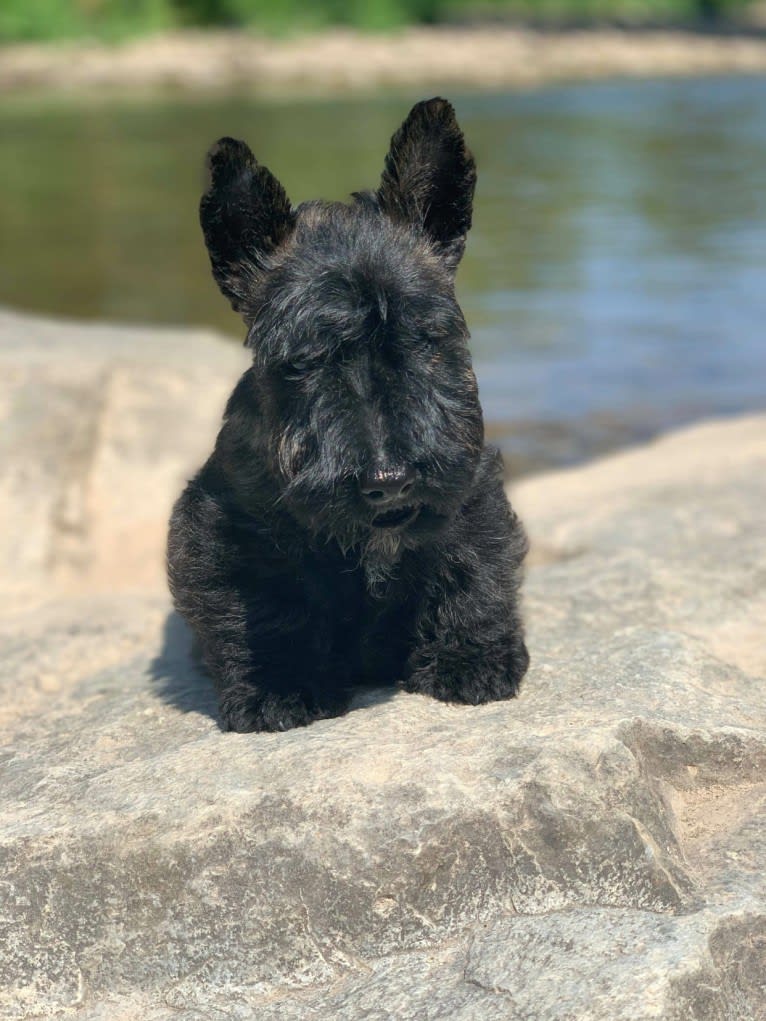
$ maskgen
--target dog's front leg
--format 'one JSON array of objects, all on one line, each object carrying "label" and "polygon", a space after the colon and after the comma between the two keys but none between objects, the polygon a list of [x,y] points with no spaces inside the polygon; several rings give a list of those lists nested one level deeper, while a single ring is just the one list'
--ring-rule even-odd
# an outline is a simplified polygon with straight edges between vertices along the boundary
[{"label": "dog's front leg", "polygon": [[475,705],[491,701],[511,698],[516,694],[529,663],[518,602],[522,563],[526,550],[526,540],[518,520],[509,510],[501,493],[495,493],[495,509],[482,514],[478,507],[459,524],[452,542],[444,545],[440,556],[433,559],[424,574],[427,580],[415,624],[415,639],[401,686],[406,690],[430,695],[441,700]]},{"label": "dog's front leg", "polygon": [[206,666],[214,681],[218,694],[222,729],[236,732],[281,731],[308,724],[318,719],[342,714],[347,703],[341,672],[322,648],[322,622],[295,605],[291,606],[229,584],[204,589],[197,584],[192,594],[194,609],[187,604],[185,614],[197,634]]},{"label": "dog's front leg", "polygon": [[218,693],[222,728],[233,732],[282,731],[344,712],[347,701],[342,665],[333,661],[330,621],[320,605],[310,605],[297,583],[289,584],[281,575],[276,552],[266,544],[252,549],[235,538],[233,530],[215,501],[199,496],[193,485],[176,506],[171,524],[168,552],[169,578],[175,604],[193,630]]},{"label": "dog's front leg", "polygon": [[459,616],[455,623],[448,625],[439,621],[440,614],[435,613],[430,622],[421,621],[420,632],[421,638],[409,658],[406,675],[401,685],[404,690],[426,694],[441,700],[476,705],[496,700],[509,699],[516,694],[529,663],[529,657],[522,634],[507,607],[499,606],[497,618],[480,617],[472,620],[468,615]]},{"label": "dog's front leg", "polygon": [[[267,643],[260,642],[248,668],[235,674],[227,674],[223,683],[218,682],[221,722],[224,729],[245,733],[252,731],[281,731],[304,726],[315,721],[341,715],[346,711],[348,700],[345,689],[338,687],[338,674],[317,662],[307,665],[303,654],[295,654],[296,649],[287,650],[283,644],[269,648]],[[284,635],[284,642],[305,650],[310,644],[306,635],[297,632]],[[218,659],[214,649],[205,656],[212,673],[218,673],[212,665]]]}]

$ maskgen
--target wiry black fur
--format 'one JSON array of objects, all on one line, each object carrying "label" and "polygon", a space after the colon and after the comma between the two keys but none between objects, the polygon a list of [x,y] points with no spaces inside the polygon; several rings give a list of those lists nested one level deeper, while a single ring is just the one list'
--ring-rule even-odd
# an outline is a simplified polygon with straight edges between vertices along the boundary
[{"label": "wiry black fur", "polygon": [[[219,693],[223,726],[236,731],[281,730],[342,713],[358,683],[392,683],[448,701],[474,704],[514,696],[528,663],[517,599],[527,539],[504,494],[500,455],[484,444],[482,415],[467,345],[468,332],[454,294],[453,278],[470,224],[475,168],[449,103],[436,99],[416,105],[392,140],[379,191],[354,195],[354,204],[311,202],[292,209],[281,186],[243,143],[224,138],[210,151],[210,188],[201,201],[201,220],[215,279],[247,324],[254,362],[233,391],[212,456],[179,498],[171,519],[168,552],[169,580],[177,608],[194,628]],[[375,502],[390,479],[397,478],[384,513]],[[382,527],[387,515],[417,515],[397,526]]]}]

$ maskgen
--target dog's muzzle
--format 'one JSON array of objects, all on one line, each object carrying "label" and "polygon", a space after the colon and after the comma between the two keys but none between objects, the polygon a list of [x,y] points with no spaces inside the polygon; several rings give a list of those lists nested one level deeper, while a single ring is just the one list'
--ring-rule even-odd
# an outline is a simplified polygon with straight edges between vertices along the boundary
[{"label": "dog's muzzle", "polygon": [[372,527],[376,529],[386,529],[391,530],[404,528],[413,522],[421,511],[421,505],[405,505],[399,507],[393,508],[383,512],[375,516],[372,521]]}]

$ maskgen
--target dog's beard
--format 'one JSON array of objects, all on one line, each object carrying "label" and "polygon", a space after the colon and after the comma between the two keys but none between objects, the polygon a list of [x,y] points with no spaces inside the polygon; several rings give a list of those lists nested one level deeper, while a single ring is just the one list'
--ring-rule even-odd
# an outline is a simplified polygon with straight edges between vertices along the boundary
[{"label": "dog's beard", "polygon": [[405,533],[358,526],[345,529],[340,528],[322,536],[321,529],[317,536],[320,540],[330,538],[338,544],[344,556],[356,561],[359,568],[363,571],[367,590],[374,595],[382,595],[390,581],[395,577],[402,553],[408,546]]},{"label": "dog's beard", "polygon": [[364,571],[366,586],[371,594],[382,594],[388,583],[395,575],[399,560],[403,547],[402,536],[397,533],[389,533],[373,530],[369,535],[361,550],[360,563]]},{"label": "dog's beard", "polygon": [[307,467],[293,478],[281,497],[282,506],[308,533],[310,545],[318,550],[330,544],[337,546],[345,558],[353,562],[363,571],[367,590],[373,595],[383,596],[389,584],[396,576],[401,559],[406,550],[415,549],[435,538],[439,534],[458,506],[457,494],[450,493],[450,500],[445,507],[444,493],[438,504],[438,512],[431,504],[422,506],[412,525],[402,528],[375,527],[371,520],[360,517],[356,502],[342,486],[327,488],[309,485],[310,475]]},{"label": "dog's beard", "polygon": [[363,571],[367,590],[374,595],[382,595],[388,584],[395,576],[402,553],[411,545],[406,532],[374,528],[367,523],[355,519],[351,516],[345,520],[342,514],[331,520],[311,516],[304,520],[316,548],[323,548],[329,543],[336,544],[345,558],[356,562],[359,568]]}]

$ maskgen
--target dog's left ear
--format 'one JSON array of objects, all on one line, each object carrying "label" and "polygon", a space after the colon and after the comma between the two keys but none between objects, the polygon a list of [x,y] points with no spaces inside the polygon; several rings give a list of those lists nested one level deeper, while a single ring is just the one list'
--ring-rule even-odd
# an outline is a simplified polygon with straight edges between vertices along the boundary
[{"label": "dog's left ear", "polygon": [[270,256],[289,235],[294,227],[294,214],[283,187],[267,168],[259,164],[246,143],[230,138],[221,138],[210,150],[207,157],[209,185],[200,202],[200,220],[215,280],[235,311],[245,312],[253,284],[268,267]]},{"label": "dog's left ear", "polygon": [[422,230],[452,269],[456,268],[462,256],[467,232],[471,227],[473,197],[476,180],[475,162],[467,147],[450,103],[440,97],[417,103],[393,137],[377,195],[381,209],[394,219],[406,221]]}]

